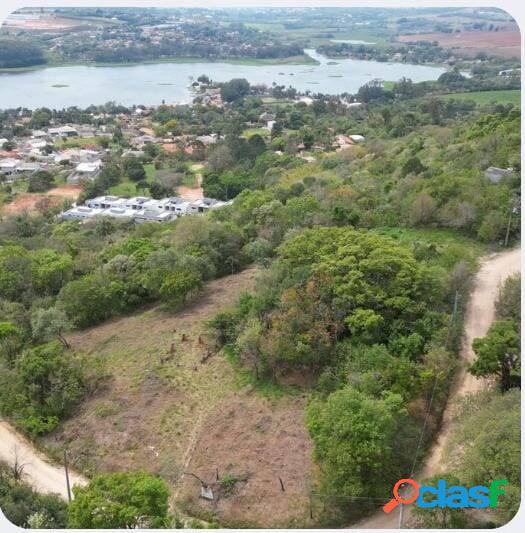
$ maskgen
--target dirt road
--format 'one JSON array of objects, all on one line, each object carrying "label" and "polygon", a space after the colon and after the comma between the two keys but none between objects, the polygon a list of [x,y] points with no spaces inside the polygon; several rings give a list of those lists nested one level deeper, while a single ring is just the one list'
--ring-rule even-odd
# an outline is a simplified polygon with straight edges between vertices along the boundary
[{"label": "dirt road", "polygon": [[179,186],[177,189],[177,194],[185,200],[189,201],[193,201],[201,199],[204,197],[202,186],[202,182],[203,178],[202,174],[203,164],[198,163],[191,166],[191,170],[194,172],[196,180],[196,186],[188,187],[190,186]]},{"label": "dirt road", "polygon": [[[62,498],[67,499],[67,492],[64,469],[62,466],[56,466],[47,461],[43,454],[37,451],[32,444],[5,421],[0,420],[0,460],[12,465],[16,458],[24,466],[23,470],[25,477],[25,481],[31,484],[36,490],[46,493],[58,493]],[[87,480],[75,472],[69,471],[71,485],[85,485]]]},{"label": "dirt road", "polygon": [[[472,343],[475,338],[485,336],[495,316],[495,304],[500,286],[505,279],[511,275],[520,271],[521,249],[516,249],[489,256],[484,259],[476,276],[472,292],[467,306],[464,326],[465,331],[461,353],[461,366],[457,372],[443,416],[442,424],[438,435],[428,454],[424,464],[416,479],[424,479],[440,473],[445,466],[442,459],[444,450],[451,436],[453,429],[452,421],[455,413],[456,400],[461,396],[467,393],[476,392],[486,386],[486,380],[474,378],[467,370],[467,366],[474,358]],[[387,515],[381,510],[352,526],[353,528],[370,529],[397,528],[399,523],[399,513],[400,505],[396,510]],[[408,510],[405,509],[405,518]]]}]

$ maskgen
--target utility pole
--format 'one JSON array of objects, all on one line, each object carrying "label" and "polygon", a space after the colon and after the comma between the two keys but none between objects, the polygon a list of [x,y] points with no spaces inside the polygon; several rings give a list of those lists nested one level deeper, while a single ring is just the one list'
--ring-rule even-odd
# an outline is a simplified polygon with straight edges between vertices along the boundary
[{"label": "utility pole", "polygon": [[509,214],[508,221],[505,238],[504,242],[504,246],[507,247],[509,239],[511,224],[512,216],[513,212],[513,208],[512,206],[509,210]]},{"label": "utility pole", "polygon": [[70,479],[69,481],[68,462],[67,451],[64,447],[63,456],[64,454],[64,464],[66,481],[68,500],[70,504],[72,500],[71,494]]},{"label": "utility pole", "polygon": [[508,245],[510,234],[512,216],[518,209],[518,200],[515,196],[511,201],[511,205],[509,210],[509,214],[506,232],[504,243],[504,246],[507,247]]},{"label": "utility pole", "polygon": [[455,322],[455,318],[457,313],[459,298],[460,300],[460,295],[459,290],[456,290],[455,293],[454,299],[453,310],[447,335],[446,346],[449,347],[452,329]]}]

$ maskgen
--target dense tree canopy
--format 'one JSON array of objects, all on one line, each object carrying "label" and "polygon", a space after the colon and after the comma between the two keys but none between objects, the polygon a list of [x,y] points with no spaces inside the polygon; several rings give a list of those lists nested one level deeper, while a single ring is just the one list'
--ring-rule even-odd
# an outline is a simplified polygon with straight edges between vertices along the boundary
[{"label": "dense tree canopy", "polygon": [[0,68],[24,67],[42,64],[46,62],[43,52],[39,47],[34,44],[17,39],[14,39],[6,37],[0,37]]},{"label": "dense tree canopy", "polygon": [[165,527],[168,514],[168,503],[169,491],[167,485],[161,479],[142,472],[130,472],[100,475],[93,478],[86,487],[74,487],[74,493],[75,497],[69,508],[69,521],[68,526],[72,528],[100,529],[113,528],[117,529],[148,528],[154,528]]},{"label": "dense tree canopy", "polygon": [[349,386],[330,395],[326,401],[314,403],[309,407],[307,414],[307,425],[314,442],[316,458],[322,462],[325,482],[333,487],[333,491],[341,496],[384,496],[385,477],[389,475],[385,470],[385,466],[393,462],[392,439],[406,415],[401,397],[393,394],[386,395],[381,399],[373,399]]}]

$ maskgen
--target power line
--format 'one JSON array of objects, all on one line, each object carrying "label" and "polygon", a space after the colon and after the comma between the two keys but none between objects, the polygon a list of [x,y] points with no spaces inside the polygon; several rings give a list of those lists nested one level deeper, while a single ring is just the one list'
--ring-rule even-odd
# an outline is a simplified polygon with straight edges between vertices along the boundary
[{"label": "power line", "polygon": [[[409,477],[411,478],[414,474],[417,464],[419,451],[420,451],[426,429],[430,415],[436,391],[439,378],[439,373],[436,374],[433,387],[425,417],[422,429],[420,433],[412,466]],[[447,338],[447,345],[454,325],[457,312],[460,295],[458,290],[456,290],[454,299],[453,310]],[[403,505],[400,506],[399,523],[399,529],[403,529]]]}]

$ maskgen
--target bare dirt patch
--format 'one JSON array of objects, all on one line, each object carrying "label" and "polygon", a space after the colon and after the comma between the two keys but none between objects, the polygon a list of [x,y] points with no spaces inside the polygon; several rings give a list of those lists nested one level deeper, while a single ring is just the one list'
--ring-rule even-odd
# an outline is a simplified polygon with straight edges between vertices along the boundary
[{"label": "bare dirt patch", "polygon": [[23,17],[18,17],[15,15],[8,18],[4,23],[7,28],[17,28],[26,30],[37,31],[62,30],[70,29],[80,25],[79,21],[72,19],[48,16]]},{"label": "bare dirt patch", "polygon": [[191,169],[195,174],[197,185],[196,187],[180,186],[177,188],[177,192],[180,197],[186,200],[192,201],[202,199],[204,195],[202,187],[202,172],[201,172],[205,165],[197,163],[197,164],[192,165]]},{"label": "bare dirt patch", "polygon": [[[216,407],[206,420],[187,470],[211,484],[218,501],[211,502],[198,498],[200,484],[193,476],[185,475],[180,493],[183,500],[191,512],[205,511],[214,513],[221,523],[230,526],[299,527],[305,525],[309,501],[308,485],[312,464],[312,448],[304,422],[304,398],[263,399],[254,394],[245,393],[237,396],[234,402],[229,398]],[[220,480],[227,477],[240,479],[233,488],[231,494],[225,494],[215,479],[218,471]],[[283,481],[284,493],[281,487],[279,477]]]},{"label": "bare dirt patch", "polygon": [[494,55],[502,57],[520,57],[520,31],[514,26],[509,26],[496,31],[463,31],[452,33],[431,33],[412,35],[402,35],[397,38],[401,42],[430,41],[437,41],[441,47],[452,49],[459,49],[463,53],[473,56],[480,52],[484,52],[490,55]]},{"label": "bare dirt patch", "polygon": [[38,202],[44,198],[50,198],[52,205],[59,205],[65,199],[76,200],[82,191],[83,190],[82,186],[76,185],[65,185],[51,189],[45,193],[24,193],[17,195],[14,201],[1,207],[0,208],[0,212],[5,215],[13,215],[25,212],[33,211],[36,209]]},{"label": "bare dirt patch", "polygon": [[186,200],[191,201],[197,200],[203,198],[203,191],[201,187],[197,187],[179,186],[177,189],[178,196]]}]

